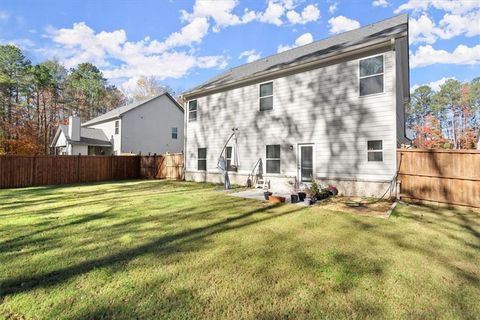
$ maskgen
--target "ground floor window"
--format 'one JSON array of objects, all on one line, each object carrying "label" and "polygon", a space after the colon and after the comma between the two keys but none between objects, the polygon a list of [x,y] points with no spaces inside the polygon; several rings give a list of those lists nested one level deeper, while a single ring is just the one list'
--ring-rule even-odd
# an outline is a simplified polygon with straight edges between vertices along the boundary
[{"label": "ground floor window", "polygon": [[367,142],[367,147],[368,161],[371,162],[375,161],[382,162],[383,160],[383,141],[381,140],[371,140]]},{"label": "ground floor window", "polygon": [[207,167],[207,148],[198,148],[198,152],[197,159],[198,163],[197,164],[197,169],[200,171],[206,171]]},{"label": "ground floor window", "polygon": [[266,173],[280,173],[280,145],[267,145],[266,148]]}]

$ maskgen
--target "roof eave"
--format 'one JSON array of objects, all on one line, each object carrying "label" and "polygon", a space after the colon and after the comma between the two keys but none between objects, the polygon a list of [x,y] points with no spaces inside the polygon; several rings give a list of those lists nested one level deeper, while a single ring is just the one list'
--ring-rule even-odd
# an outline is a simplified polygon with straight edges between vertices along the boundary
[{"label": "roof eave", "polygon": [[377,39],[359,44],[353,45],[343,49],[327,54],[323,57],[316,60],[302,63],[293,64],[280,70],[270,71],[265,71],[255,75],[238,80],[229,82],[222,85],[203,88],[185,93],[180,96],[187,101],[192,98],[202,96],[214,92],[223,91],[226,89],[237,86],[241,84],[263,79],[266,78],[273,78],[281,75],[285,73],[289,73],[293,71],[316,66],[326,62],[343,58],[347,56],[385,46],[390,46],[393,39],[409,35],[407,31],[401,31],[403,32],[396,33],[380,39]]}]

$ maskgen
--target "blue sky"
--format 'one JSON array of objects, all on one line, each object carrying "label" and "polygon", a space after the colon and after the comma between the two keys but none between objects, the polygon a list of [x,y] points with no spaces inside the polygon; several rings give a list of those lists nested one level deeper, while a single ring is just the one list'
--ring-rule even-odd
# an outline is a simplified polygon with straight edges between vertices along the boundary
[{"label": "blue sky", "polygon": [[402,13],[410,13],[411,86],[428,83],[436,87],[446,79],[453,77],[462,81],[468,81],[480,75],[480,0],[323,0],[319,1],[303,0],[188,0],[177,1],[117,0],[1,0],[0,5],[0,43],[14,43],[21,47],[33,62],[57,58],[69,68],[86,61],[96,64],[110,82],[129,92],[139,76],[154,76],[162,83],[170,85],[177,93],[188,89],[229,68],[297,46],[318,40]]}]

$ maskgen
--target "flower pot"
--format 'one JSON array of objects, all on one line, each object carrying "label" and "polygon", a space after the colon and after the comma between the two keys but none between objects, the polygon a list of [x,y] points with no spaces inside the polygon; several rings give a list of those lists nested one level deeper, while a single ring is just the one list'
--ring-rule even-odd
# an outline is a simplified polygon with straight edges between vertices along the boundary
[{"label": "flower pot", "polygon": [[278,196],[274,196],[270,195],[268,200],[270,204],[271,203],[284,203],[286,199],[285,198],[285,197]]},{"label": "flower pot", "polygon": [[291,203],[298,203],[299,201],[299,196],[295,194],[292,194],[291,197]]},{"label": "flower pot", "polygon": [[265,200],[269,200],[269,198],[272,194],[272,192],[270,192],[266,191],[265,193],[264,191],[264,196]]},{"label": "flower pot", "polygon": [[298,197],[300,202],[303,202],[304,201],[306,197],[306,193],[304,192],[298,192]]},{"label": "flower pot", "polygon": [[305,198],[303,202],[304,202],[304,204],[308,206],[313,204],[314,202],[313,203],[313,198],[308,197],[306,198]]}]

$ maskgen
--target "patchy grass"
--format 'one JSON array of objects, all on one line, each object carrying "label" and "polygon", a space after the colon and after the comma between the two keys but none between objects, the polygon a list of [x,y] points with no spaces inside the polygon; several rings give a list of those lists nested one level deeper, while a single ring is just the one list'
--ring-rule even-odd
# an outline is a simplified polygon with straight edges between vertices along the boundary
[{"label": "patchy grass", "polygon": [[380,219],[322,207],[306,208],[294,205],[275,205],[231,197],[217,191],[214,185],[163,181],[129,181],[78,186],[0,190],[0,318],[36,319],[229,318],[477,318],[480,313],[480,213],[467,210],[451,210],[433,207],[398,206],[391,219]]}]

